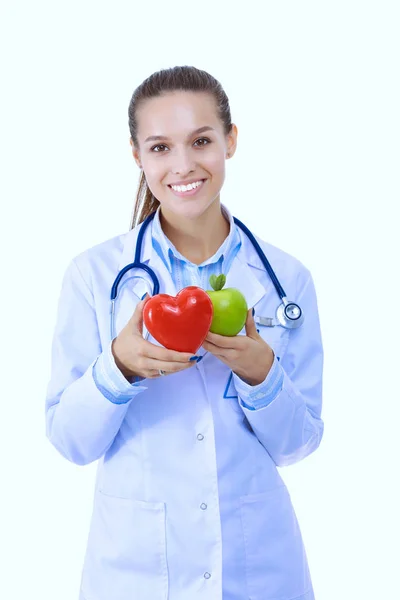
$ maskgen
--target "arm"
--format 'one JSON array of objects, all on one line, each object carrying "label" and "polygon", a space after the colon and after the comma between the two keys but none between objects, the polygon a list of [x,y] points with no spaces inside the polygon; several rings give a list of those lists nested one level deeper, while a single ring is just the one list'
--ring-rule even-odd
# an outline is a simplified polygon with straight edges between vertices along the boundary
[{"label": "arm", "polygon": [[[45,404],[46,420],[46,434],[50,441],[62,455],[73,463],[81,465],[90,463],[101,457],[111,445],[120,427],[133,397],[146,388],[139,385],[131,385],[125,380],[125,389],[118,389],[109,380],[108,385],[102,385],[109,371],[109,348],[102,352],[92,292],[83,278],[74,259],[68,267],[64,276],[58,308],[57,320],[52,344],[51,367],[51,377],[48,385]],[[94,367],[99,371],[95,378]]]},{"label": "arm", "polygon": [[[291,331],[287,349],[278,365],[281,371],[281,385],[277,385],[274,396],[269,398],[265,407],[260,395],[260,408],[247,408],[253,404],[252,395],[256,399],[253,388],[234,374],[233,379],[239,398],[239,402],[256,436],[278,466],[286,466],[298,462],[317,449],[321,441],[324,425],[321,418],[322,400],[323,350],[322,344],[316,294],[311,274],[308,273],[305,283],[297,296],[298,301],[304,311],[305,317],[303,325],[299,328]],[[257,387],[257,393],[262,394],[262,384]],[[278,373],[275,368],[276,381],[279,382]],[[267,377],[266,382],[272,379]]]}]

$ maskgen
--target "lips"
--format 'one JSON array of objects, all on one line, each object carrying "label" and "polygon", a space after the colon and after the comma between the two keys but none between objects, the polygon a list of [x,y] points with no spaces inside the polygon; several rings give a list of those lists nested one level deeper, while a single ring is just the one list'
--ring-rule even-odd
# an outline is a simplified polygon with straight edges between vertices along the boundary
[{"label": "lips", "polygon": [[[184,197],[193,196],[197,194],[203,187],[205,183],[207,180],[203,179],[199,180],[199,179],[194,182],[201,181],[201,184],[194,188],[190,190],[186,191],[178,191],[173,189],[171,185],[167,185],[173,194],[179,197]],[[185,185],[189,185],[189,182],[188,184]]]},{"label": "lips", "polygon": [[173,182],[172,184],[168,184],[169,187],[176,186],[186,186],[195,183],[205,181],[205,178],[196,178],[198,179],[194,179],[184,182]]},{"label": "lips", "polygon": [[[178,183],[168,184],[168,188],[169,186],[172,190],[174,188],[171,186],[180,187],[191,185],[197,183],[203,183],[206,179],[204,178],[202,179],[197,179],[189,181],[185,183]],[[198,187],[200,187],[199,185]]]}]

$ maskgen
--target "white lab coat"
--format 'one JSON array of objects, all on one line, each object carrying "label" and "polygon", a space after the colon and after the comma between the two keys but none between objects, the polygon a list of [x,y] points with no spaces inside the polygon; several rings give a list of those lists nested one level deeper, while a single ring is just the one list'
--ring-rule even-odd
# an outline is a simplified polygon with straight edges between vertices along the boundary
[{"label": "white lab coat", "polygon": [[[265,409],[247,410],[241,403],[250,387],[233,377],[228,394],[224,394],[231,370],[209,352],[193,369],[144,382],[146,388],[126,404],[115,404],[105,398],[95,385],[91,369],[97,357],[110,342],[109,301],[111,286],[119,270],[133,261],[138,228],[84,251],[71,262],[64,277],[52,350],[52,371],[46,399],[47,437],[63,456],[80,466],[98,460],[93,511],[80,591],[81,600],[315,600],[305,550],[290,496],[277,468],[298,462],[318,448],[324,428],[321,418],[323,354],[316,297],[311,273],[296,258],[258,239],[289,298],[299,303],[305,314],[304,324],[297,330],[259,326],[260,333],[275,351],[284,370],[283,390]],[[228,274],[226,287],[238,287],[258,316],[273,317],[280,300],[271,281],[247,237],[240,231],[242,246]],[[146,290],[143,280],[133,279],[130,271],[121,282],[116,312],[116,335],[125,325]],[[176,295],[177,291],[168,272],[152,247],[150,226],[144,237],[142,260],[151,266],[160,278],[160,292]]]}]

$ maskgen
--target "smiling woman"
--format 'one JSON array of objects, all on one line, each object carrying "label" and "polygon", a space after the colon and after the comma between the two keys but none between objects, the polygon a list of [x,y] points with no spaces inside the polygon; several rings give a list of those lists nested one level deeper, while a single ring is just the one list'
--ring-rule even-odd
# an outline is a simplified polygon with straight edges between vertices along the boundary
[{"label": "smiling woman", "polygon": [[[182,219],[196,220],[196,237],[201,240],[204,247],[204,255],[215,252],[222,242],[219,233],[223,219],[219,205],[219,194],[225,178],[225,162],[227,154],[234,155],[237,133],[235,125],[231,125],[228,134],[217,112],[216,99],[208,92],[175,91],[138,102],[134,122],[131,126],[132,137],[131,142],[134,157],[137,163],[143,170],[143,177],[149,190],[140,220],[147,216],[147,210],[153,210],[154,202],[153,198],[157,198],[156,205],[162,204],[162,215],[165,221],[178,229]],[[170,228],[171,240],[183,255],[185,250],[177,236]],[[198,137],[207,131],[208,137]],[[151,132],[157,132],[157,135],[147,135]],[[192,248],[194,240],[190,240]],[[160,143],[154,145],[155,140]]]},{"label": "smiling woman", "polygon": [[[81,586],[81,600],[172,600],[213,598],[220,600],[314,600],[313,589],[301,533],[288,491],[277,468],[298,462],[318,448],[324,431],[321,417],[323,354],[316,296],[311,273],[295,257],[257,238],[221,204],[226,159],[235,155],[238,128],[231,121],[229,103],[221,84],[204,70],[183,66],[154,73],[135,90],[129,106],[130,143],[134,159],[142,174],[130,230],[76,256],[65,273],[53,346],[52,373],[46,400],[47,436],[63,456],[79,465],[99,460],[94,503]],[[149,308],[187,288],[207,297],[209,312],[202,345],[196,353],[168,350],[144,330],[143,318],[161,328],[165,325],[161,316],[149,320],[144,297],[151,273],[157,276],[161,293]],[[186,345],[187,331],[194,335],[199,325],[186,315],[176,328],[184,343],[179,350],[194,350]],[[235,323],[221,329],[221,305],[226,301]],[[119,298],[110,333],[109,291]],[[221,283],[207,296],[209,281]],[[222,290],[222,274],[226,275],[227,289]],[[293,302],[289,303],[279,279]],[[281,299],[278,315],[276,291]],[[144,275],[137,273],[139,260]],[[175,318],[178,311],[170,301]]]}]

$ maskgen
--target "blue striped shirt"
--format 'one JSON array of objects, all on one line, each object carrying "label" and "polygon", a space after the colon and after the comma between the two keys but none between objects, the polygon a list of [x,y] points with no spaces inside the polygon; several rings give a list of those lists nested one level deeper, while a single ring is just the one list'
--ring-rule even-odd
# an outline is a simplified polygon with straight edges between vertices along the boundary
[{"label": "blue striped shirt", "polygon": [[[224,205],[222,210],[230,225],[230,231],[223,243],[214,255],[199,265],[194,264],[182,256],[162,231],[159,214],[160,206],[152,222],[152,241],[153,247],[166,266],[170,273],[175,285],[178,290],[190,285],[196,285],[206,290],[211,288],[208,283],[212,274],[228,273],[229,269],[241,246],[241,238],[231,215]],[[144,379],[136,378],[134,382],[128,381],[117,368],[112,352],[110,343],[94,364],[93,373],[95,384],[105,397],[114,403],[122,404],[128,402],[136,395],[147,388]],[[283,370],[275,356],[273,364],[265,380],[258,385],[250,386],[234,373],[233,375],[236,389],[241,398],[243,406],[251,410],[255,410],[266,407],[281,392],[283,381]]]},{"label": "blue striped shirt", "polygon": [[199,265],[194,264],[188,260],[181,254],[164,234],[161,227],[160,218],[160,207],[157,211],[153,221],[152,238],[153,247],[164,263],[171,274],[174,283],[178,291],[190,285],[195,285],[205,290],[211,290],[209,283],[209,279],[211,275],[227,274],[233,261],[241,247],[241,238],[231,216],[223,206],[222,208],[226,217],[230,223],[230,232],[222,244],[214,255]]}]

